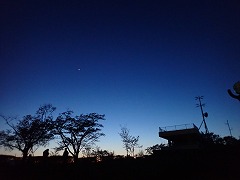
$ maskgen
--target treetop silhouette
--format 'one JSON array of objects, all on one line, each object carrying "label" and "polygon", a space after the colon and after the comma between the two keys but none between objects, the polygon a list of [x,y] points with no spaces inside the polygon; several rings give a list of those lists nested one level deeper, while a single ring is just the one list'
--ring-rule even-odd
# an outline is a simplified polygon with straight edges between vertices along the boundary
[{"label": "treetop silhouette", "polygon": [[[6,122],[10,129],[5,130],[1,131],[1,145],[10,150],[16,149],[22,152],[23,158],[24,161],[28,155],[31,151],[34,152],[34,147],[36,148],[35,150],[40,146],[45,146],[48,142],[54,138],[54,136],[52,132],[52,124],[51,122],[53,118],[51,113],[57,109],[50,104],[45,104],[47,105],[40,106],[35,115],[27,115],[20,119],[12,117],[8,117],[1,115],[1,116]],[[13,122],[13,120],[18,122],[15,125]]]},{"label": "treetop silhouette", "polygon": [[68,152],[73,156],[74,160],[74,162],[78,162],[77,161],[79,154],[83,148],[93,144],[98,141],[100,137],[105,135],[105,134],[101,132],[102,124],[98,123],[99,120],[105,120],[105,115],[101,115],[96,113],[84,114],[79,115],[74,117],[73,115],[73,111],[68,111],[61,113],[53,123],[54,125],[54,134],[62,139],[58,142],[59,147],[55,148],[56,151],[60,151],[66,148],[67,148]]}]

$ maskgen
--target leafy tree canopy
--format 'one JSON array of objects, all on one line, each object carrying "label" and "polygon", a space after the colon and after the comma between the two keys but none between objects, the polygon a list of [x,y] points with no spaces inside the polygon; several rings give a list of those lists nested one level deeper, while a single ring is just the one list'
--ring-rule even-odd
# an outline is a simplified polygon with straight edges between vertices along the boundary
[{"label": "leafy tree canopy", "polygon": [[166,144],[157,144],[146,148],[145,150],[147,154],[151,155],[155,152],[154,151],[158,150],[162,150],[162,148],[166,147]]}]

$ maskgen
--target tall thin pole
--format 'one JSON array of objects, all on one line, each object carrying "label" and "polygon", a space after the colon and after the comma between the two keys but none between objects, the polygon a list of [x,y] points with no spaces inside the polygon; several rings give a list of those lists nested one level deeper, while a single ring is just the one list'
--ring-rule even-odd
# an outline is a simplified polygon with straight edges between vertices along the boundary
[{"label": "tall thin pole", "polygon": [[204,113],[203,110],[203,106],[205,106],[205,104],[202,104],[201,99],[203,99],[203,96],[197,96],[195,99],[199,101],[199,104],[197,104],[197,107],[200,107],[203,120],[202,122],[204,123],[205,128],[205,132],[206,134],[209,133],[207,125],[205,119],[205,115],[207,118],[206,114],[207,116],[207,113]]},{"label": "tall thin pole", "polygon": [[231,130],[233,129],[231,129],[228,121],[227,119],[227,123],[226,123],[229,129],[229,131],[232,138],[232,134]]}]

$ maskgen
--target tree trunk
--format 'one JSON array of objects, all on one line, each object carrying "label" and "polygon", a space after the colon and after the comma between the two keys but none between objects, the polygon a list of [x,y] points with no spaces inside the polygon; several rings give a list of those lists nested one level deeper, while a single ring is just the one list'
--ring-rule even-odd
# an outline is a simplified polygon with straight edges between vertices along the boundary
[{"label": "tree trunk", "polygon": [[22,158],[23,161],[26,161],[28,154],[28,149],[24,149],[22,152],[23,157]]},{"label": "tree trunk", "polygon": [[78,154],[77,154],[73,156],[74,160],[75,165],[78,161]]}]

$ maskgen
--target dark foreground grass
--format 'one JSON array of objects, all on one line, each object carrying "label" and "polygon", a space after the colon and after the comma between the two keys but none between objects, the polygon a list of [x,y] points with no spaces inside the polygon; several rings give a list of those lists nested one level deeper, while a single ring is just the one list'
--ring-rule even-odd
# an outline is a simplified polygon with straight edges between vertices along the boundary
[{"label": "dark foreground grass", "polygon": [[13,165],[2,164],[0,172],[1,172],[0,180],[10,179],[25,180],[32,179],[36,180],[61,179],[69,180],[80,179],[112,179],[116,180],[121,179],[177,179],[192,179],[196,180],[215,179],[224,179],[228,180],[235,179],[240,179],[240,157],[240,152],[237,150],[229,150],[219,151],[215,150],[213,151],[206,151],[202,152],[196,151],[183,151],[161,152],[154,156],[150,156],[143,158],[132,159],[128,158],[122,159],[111,159],[100,162],[84,162],[80,161],[75,164],[47,163],[49,162],[33,164],[20,163]]}]

